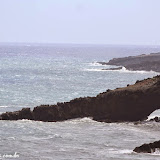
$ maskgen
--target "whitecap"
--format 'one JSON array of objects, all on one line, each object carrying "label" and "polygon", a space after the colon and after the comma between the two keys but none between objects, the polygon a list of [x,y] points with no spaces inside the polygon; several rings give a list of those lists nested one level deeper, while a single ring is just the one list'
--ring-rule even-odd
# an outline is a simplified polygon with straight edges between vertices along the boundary
[{"label": "whitecap", "polygon": [[133,153],[133,151],[128,149],[118,150],[114,149],[110,148],[112,149],[109,149],[109,152],[113,154],[129,154]]},{"label": "whitecap", "polygon": [[64,121],[64,123],[70,123],[74,124],[85,123],[99,123],[95,121],[90,117],[86,117],[84,118],[78,118],[70,120]]},{"label": "whitecap", "polygon": [[0,106],[0,108],[8,108],[10,106]]},{"label": "whitecap", "polygon": [[90,65],[88,66],[101,66],[103,65],[97,62],[93,62],[88,64]]},{"label": "whitecap", "polygon": [[24,122],[28,122],[33,123],[35,121],[26,119],[20,119],[22,120],[18,120],[16,121]]},{"label": "whitecap", "polygon": [[19,74],[15,75],[15,77],[21,77],[21,75],[17,75]]},{"label": "whitecap", "polygon": [[151,71],[137,70],[135,71],[129,70],[124,67],[123,66],[121,70],[116,70],[114,71],[118,71],[126,73],[139,73],[144,74],[148,73],[146,74],[150,73],[155,74],[159,72],[152,71],[151,69]]},{"label": "whitecap", "polygon": [[17,138],[13,137],[9,137],[6,139],[11,140],[15,140]]}]

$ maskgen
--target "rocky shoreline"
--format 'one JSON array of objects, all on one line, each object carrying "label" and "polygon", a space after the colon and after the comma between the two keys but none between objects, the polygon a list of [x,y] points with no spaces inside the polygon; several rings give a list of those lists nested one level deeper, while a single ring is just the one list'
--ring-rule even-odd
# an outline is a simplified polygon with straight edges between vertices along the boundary
[{"label": "rocky shoreline", "polygon": [[138,56],[132,56],[120,58],[115,58],[113,59],[108,62],[97,62],[103,65],[109,65],[122,66],[129,70],[134,71],[140,71],[142,70],[147,71],[151,71],[160,72],[160,53],[152,53],[147,55],[143,54]]},{"label": "rocky shoreline", "polygon": [[[0,120],[18,120],[25,119],[39,121],[49,122],[53,122],[62,121],[70,119],[88,117],[92,117],[95,121],[111,123],[112,122],[136,122],[146,120],[151,113],[157,109],[160,109],[160,99],[159,101],[160,93],[160,75],[155,77],[146,79],[141,81],[137,81],[134,85],[127,85],[127,87],[122,88],[118,88],[114,90],[109,90],[109,89],[105,92],[99,94],[95,97],[91,97],[77,98],[70,101],[71,102],[58,103],[55,105],[43,105],[35,107],[33,111],[29,108],[24,108],[21,110],[13,112],[7,112],[0,115]],[[160,141],[152,143],[143,145],[134,149],[135,152],[140,153],[151,153],[155,151],[160,148]],[[150,120],[158,122],[160,121],[158,117],[157,118]]]},{"label": "rocky shoreline", "polygon": [[58,103],[55,105],[42,105],[34,108],[32,112],[30,108],[23,108],[22,110],[13,112],[7,112],[0,115],[0,120],[11,120],[26,119],[38,121],[51,122],[62,121],[70,119],[88,117],[93,117],[93,120],[104,122],[129,122],[142,121],[146,119],[151,113],[157,109],[160,109],[160,103],[159,99],[160,95],[160,75],[155,77],[146,79],[141,81],[137,81],[134,85],[127,85],[127,87],[122,88],[118,88],[114,90],[108,90],[105,92],[99,94],[95,97],[91,97],[77,98],[70,101],[71,102]]}]

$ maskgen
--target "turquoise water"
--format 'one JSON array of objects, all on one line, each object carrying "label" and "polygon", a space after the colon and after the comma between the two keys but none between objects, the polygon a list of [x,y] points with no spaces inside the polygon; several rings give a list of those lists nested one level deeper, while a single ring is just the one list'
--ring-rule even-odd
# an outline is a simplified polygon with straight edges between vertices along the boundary
[{"label": "turquoise water", "polygon": [[[132,84],[139,80],[159,74],[152,71],[148,72],[142,71],[128,71],[124,68],[119,71],[104,71],[100,70],[110,66],[103,66],[98,64],[99,61],[107,61],[112,58],[156,52],[160,52],[160,47],[146,46],[123,46],[101,45],[84,45],[32,44],[0,44],[0,112],[19,110],[23,107],[30,107],[32,108],[41,104],[53,104],[60,102],[68,101],[74,98],[88,96],[95,96],[99,93],[107,90],[125,86],[128,84]],[[107,124],[95,122],[87,118],[65,122],[49,123],[26,121],[0,121],[0,154],[13,154],[17,151],[20,160],[27,159],[35,160],[40,159],[44,160],[51,159],[59,160],[64,159],[123,159],[132,159],[159,159],[159,155],[149,155],[145,154],[139,155],[132,152],[132,149],[141,143],[153,141],[159,139],[159,124],[147,124],[135,126],[134,124]]]}]

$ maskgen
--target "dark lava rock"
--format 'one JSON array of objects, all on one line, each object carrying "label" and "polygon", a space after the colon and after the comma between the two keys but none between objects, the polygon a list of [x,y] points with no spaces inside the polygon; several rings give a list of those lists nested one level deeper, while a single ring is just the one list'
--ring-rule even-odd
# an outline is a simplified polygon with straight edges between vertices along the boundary
[{"label": "dark lava rock", "polygon": [[0,119],[3,120],[13,120],[24,119],[28,119],[32,120],[33,119],[32,110],[31,112],[30,108],[23,108],[22,110],[13,112],[8,112],[1,114]]},{"label": "dark lava rock", "polygon": [[154,53],[147,55],[143,54],[138,56],[132,56],[120,58],[115,58],[109,61],[108,63],[104,62],[97,62],[103,65],[109,65],[124,66],[126,69],[131,70],[138,70],[151,71],[151,70],[153,71],[160,72],[160,53]]},{"label": "dark lava rock", "polygon": [[4,120],[8,120],[29,119],[39,121],[48,121],[52,122],[59,121],[63,121],[69,119],[87,117],[93,117],[94,120],[102,122],[119,122],[130,121],[134,122],[137,121],[141,121],[147,119],[150,114],[157,109],[160,109],[160,76],[155,76],[157,77],[147,79],[139,82],[133,85],[129,85],[128,87],[120,88],[113,90],[108,90],[105,92],[99,94],[95,97],[91,97],[77,98],[70,101],[71,102],[58,103],[55,105],[43,105],[36,107],[31,112],[29,108],[22,109],[21,111],[3,113],[0,117],[0,119]]},{"label": "dark lava rock", "polygon": [[160,149],[160,141],[155,141],[157,142],[146,144],[144,144],[140,146],[135,148],[133,151],[139,153],[152,153],[156,151],[156,149]]}]

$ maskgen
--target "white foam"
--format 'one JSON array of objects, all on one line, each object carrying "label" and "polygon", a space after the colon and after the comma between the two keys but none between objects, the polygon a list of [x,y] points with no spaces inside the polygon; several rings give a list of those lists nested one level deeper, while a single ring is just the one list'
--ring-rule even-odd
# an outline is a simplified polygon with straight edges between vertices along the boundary
[{"label": "white foam", "polygon": [[8,108],[10,106],[0,106],[0,108]]},{"label": "white foam", "polygon": [[89,63],[89,66],[101,66],[103,65],[97,62],[92,62],[94,63]]},{"label": "white foam", "polygon": [[[140,70],[134,71],[128,70],[124,67],[123,66],[121,70],[119,70],[121,72],[130,73],[139,73],[143,74],[150,73],[156,73],[158,72],[150,71],[146,71],[142,70],[138,71]],[[119,71],[117,70],[114,71]]]},{"label": "white foam", "polygon": [[14,137],[9,137],[6,139],[11,140],[16,140],[16,138]]},{"label": "white foam", "polygon": [[109,69],[108,67],[106,71],[104,67],[103,69],[98,68],[100,69],[95,68],[97,69],[92,68],[90,69],[85,69],[85,71],[93,71],[96,72],[94,71],[98,72],[96,71],[101,72],[115,72],[128,73],[134,73],[147,74],[149,73],[156,74],[159,72],[149,71],[143,71],[145,70],[138,71],[134,71],[128,70],[124,67],[122,67],[122,69],[113,70],[109,70]]},{"label": "white foam", "polygon": [[21,77],[21,75],[15,75],[15,77]]},{"label": "white foam", "polygon": [[151,118],[152,119],[156,117],[160,117],[160,109],[159,109],[155,111],[149,115],[147,120],[148,122]]},{"label": "white foam", "polygon": [[156,148],[155,150],[156,151],[151,154],[153,155],[158,155],[159,157],[160,153],[160,149]]},{"label": "white foam", "polygon": [[125,149],[124,150],[120,150],[119,153],[122,154],[130,154],[134,151],[126,149]]},{"label": "white foam", "polygon": [[115,72],[128,73],[139,73],[143,74],[152,73],[157,73],[153,71],[142,71],[144,70],[138,71],[133,71],[129,70],[124,67],[121,68],[123,69],[117,70],[119,69],[115,70],[105,70],[103,71],[108,71],[112,72],[110,71]]},{"label": "white foam", "polygon": [[[33,123],[35,121],[26,119],[20,119],[22,120],[18,120],[16,121],[23,122],[28,122]],[[39,120],[38,122],[40,122]]]},{"label": "white foam", "polygon": [[126,149],[120,150],[113,149],[109,149],[109,152],[113,154],[130,154],[134,152],[131,150]]},{"label": "white foam", "polygon": [[78,118],[70,120],[65,121],[62,123],[70,123],[75,124],[88,122],[86,123],[95,123],[97,122],[91,119],[93,118],[87,117],[83,118]]}]

